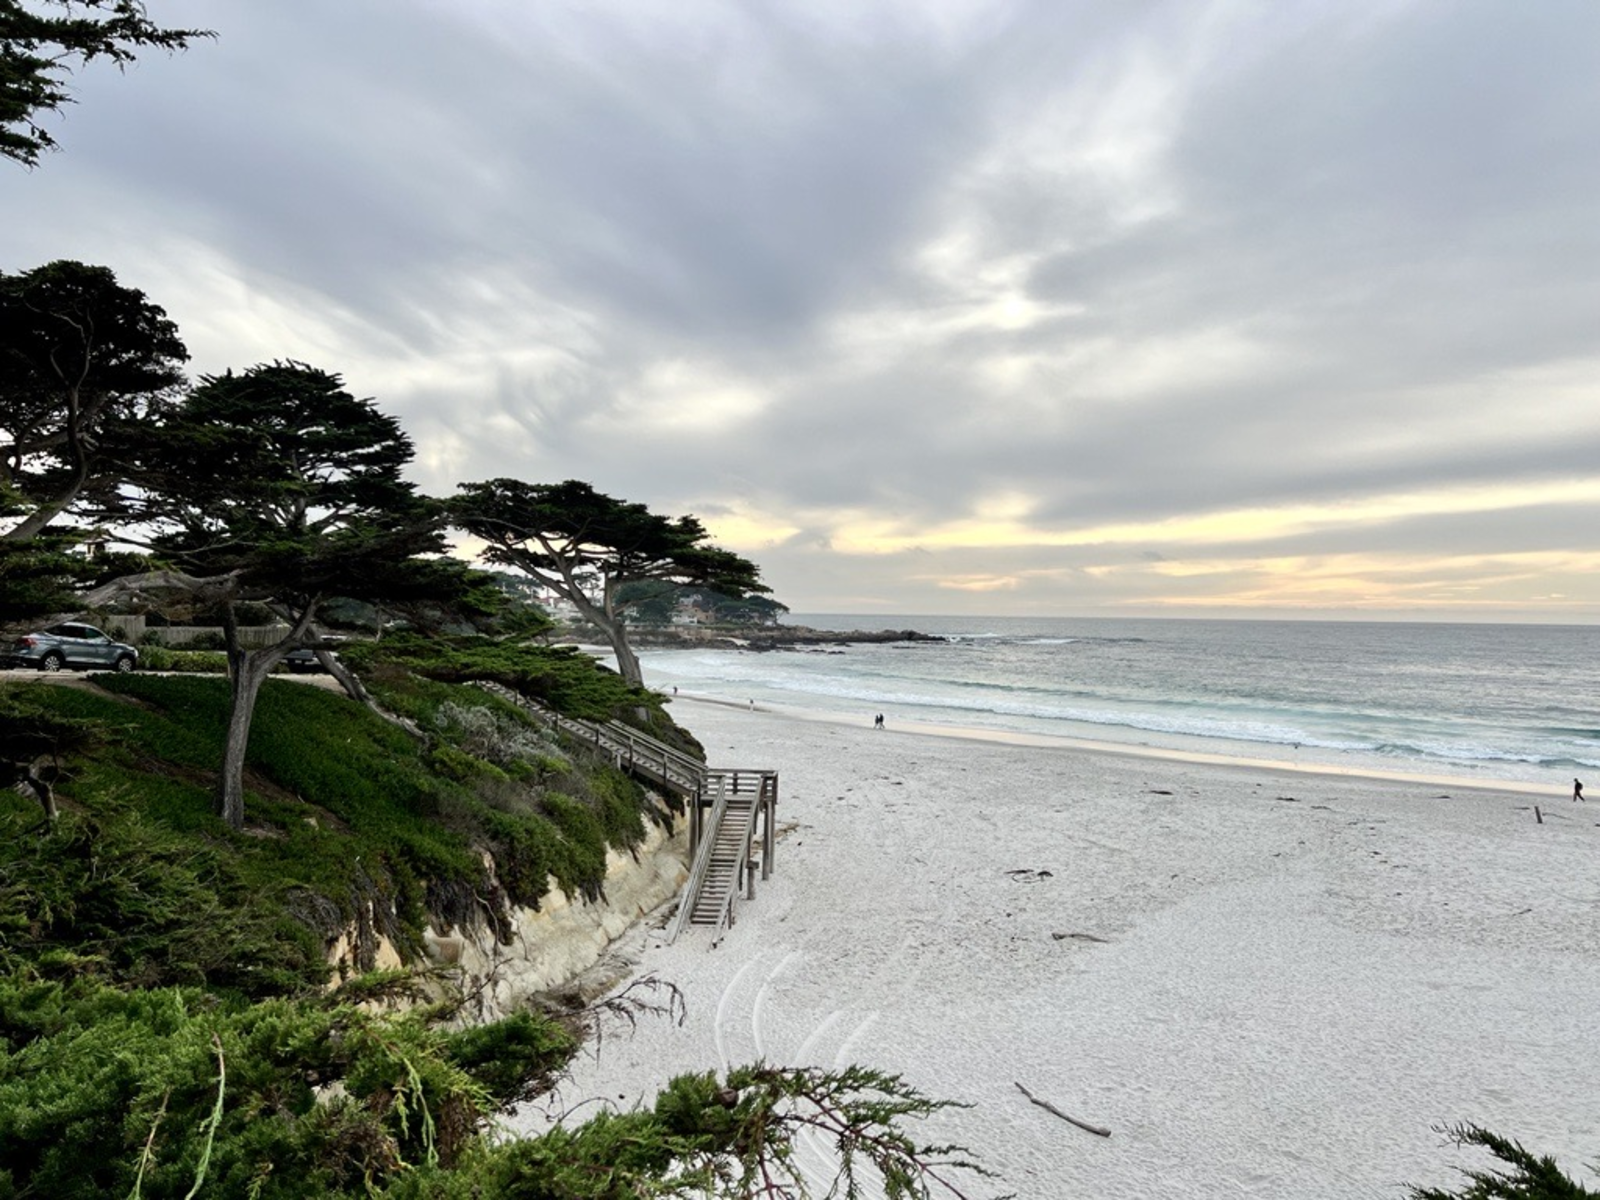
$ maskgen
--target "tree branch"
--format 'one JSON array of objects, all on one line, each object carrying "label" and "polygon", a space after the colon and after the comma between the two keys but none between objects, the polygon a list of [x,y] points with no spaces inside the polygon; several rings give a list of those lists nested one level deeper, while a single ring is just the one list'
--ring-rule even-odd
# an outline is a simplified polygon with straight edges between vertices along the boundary
[{"label": "tree branch", "polygon": [[228,593],[237,587],[239,573],[235,571],[212,577],[197,577],[172,569],[162,569],[115,579],[83,595],[82,601],[84,609],[98,609],[113,601],[150,591],[183,591],[199,596],[214,596]]},{"label": "tree branch", "polygon": [[1034,1104],[1050,1112],[1059,1118],[1081,1129],[1098,1136],[1109,1138],[1112,1134],[1109,1129],[1087,1123],[1068,1114],[1046,1101],[1036,1098],[1023,1084],[1014,1081],[1016,1087]]}]

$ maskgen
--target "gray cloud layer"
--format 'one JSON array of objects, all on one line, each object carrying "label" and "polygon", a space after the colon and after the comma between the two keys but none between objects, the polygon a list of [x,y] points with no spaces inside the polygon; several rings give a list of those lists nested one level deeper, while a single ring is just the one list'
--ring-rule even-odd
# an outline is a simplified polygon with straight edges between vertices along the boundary
[{"label": "gray cloud layer", "polygon": [[561,4],[174,0],[152,6],[158,21],[216,27],[218,41],[117,74],[90,69],[58,134],[66,149],[34,173],[5,176],[0,265],[16,270],[61,256],[103,262],[170,309],[206,371],[289,355],[337,370],[408,423],[429,488],[493,475],[575,478],[672,512],[692,511],[764,566],[780,597],[802,609],[1118,611],[1315,610],[1600,618],[1596,313],[1600,313],[1600,8],[1586,0],[1480,4],[1182,3]]}]

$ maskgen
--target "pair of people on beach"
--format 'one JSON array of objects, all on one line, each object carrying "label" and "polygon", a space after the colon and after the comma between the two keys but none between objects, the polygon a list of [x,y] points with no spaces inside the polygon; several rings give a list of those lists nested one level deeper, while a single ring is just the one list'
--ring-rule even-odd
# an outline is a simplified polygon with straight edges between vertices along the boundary
[{"label": "pair of people on beach", "polygon": [[875,715],[874,724],[874,728],[880,730],[885,729],[885,719],[882,713]]}]

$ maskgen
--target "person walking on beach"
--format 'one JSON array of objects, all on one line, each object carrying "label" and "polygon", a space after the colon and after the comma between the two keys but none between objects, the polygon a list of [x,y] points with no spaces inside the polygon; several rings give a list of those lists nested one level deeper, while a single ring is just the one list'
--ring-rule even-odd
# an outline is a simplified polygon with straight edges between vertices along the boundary
[{"label": "person walking on beach", "polygon": [[1584,800],[1583,793],[1583,785],[1580,779],[1574,778],[1573,785],[1573,799],[1575,802]]},{"label": "person walking on beach", "polygon": [[884,721],[884,716],[880,713],[875,716],[874,724],[874,728],[878,730],[882,730],[885,728]]}]

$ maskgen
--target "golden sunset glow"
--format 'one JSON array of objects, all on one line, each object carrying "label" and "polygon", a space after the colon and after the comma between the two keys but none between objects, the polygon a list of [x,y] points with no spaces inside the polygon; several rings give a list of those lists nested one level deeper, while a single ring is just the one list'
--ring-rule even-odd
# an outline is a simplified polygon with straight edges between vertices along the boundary
[{"label": "golden sunset glow", "polygon": [[[1525,594],[1528,583],[1538,580],[1580,579],[1600,574],[1600,551],[1579,553],[1532,552],[1517,554],[1437,556],[1362,554],[1209,559],[1132,564],[1095,569],[1100,580],[1137,579],[1146,602],[1170,608],[1202,607],[1375,608],[1389,609],[1492,606]],[[1150,579],[1164,579],[1185,585],[1190,590],[1175,592],[1148,586]],[[1566,598],[1559,593],[1542,596],[1544,601],[1559,608]]]},{"label": "golden sunset glow", "polygon": [[866,519],[839,527],[832,542],[836,550],[856,554],[895,554],[912,548],[1013,547],[1066,547],[1112,545],[1157,546],[1170,553],[1172,547],[1216,545],[1264,540],[1344,527],[1374,526],[1413,518],[1567,504],[1600,503],[1600,478],[1531,485],[1457,488],[1368,496],[1342,503],[1234,510],[1145,522],[1130,522],[1057,530],[1033,527],[1019,519],[1030,507],[1023,498],[1014,494],[993,505],[985,504],[974,518],[915,531],[883,519]]}]

